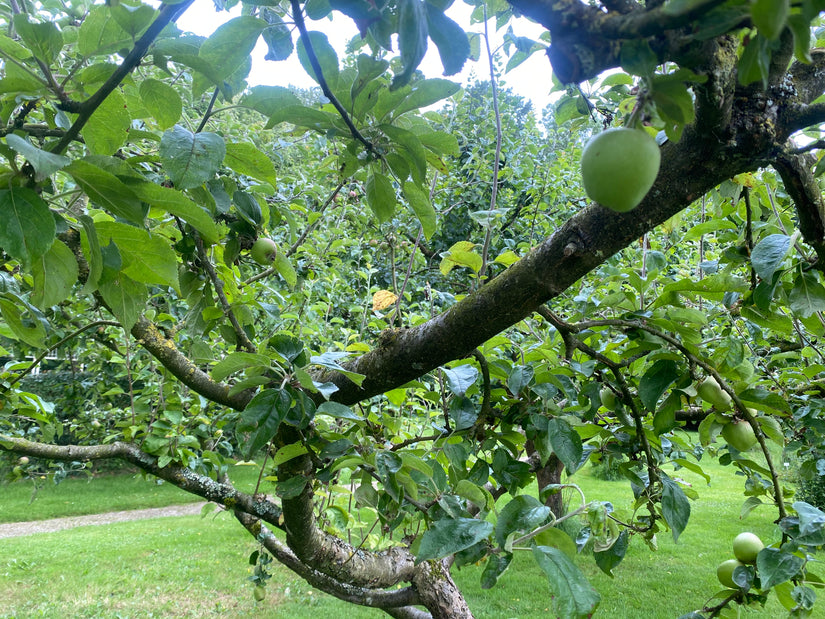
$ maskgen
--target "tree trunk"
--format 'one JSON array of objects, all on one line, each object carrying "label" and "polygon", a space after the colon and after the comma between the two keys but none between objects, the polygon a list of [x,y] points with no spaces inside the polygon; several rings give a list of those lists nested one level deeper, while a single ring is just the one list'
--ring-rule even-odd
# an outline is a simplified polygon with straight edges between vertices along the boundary
[{"label": "tree trunk", "polygon": [[429,611],[434,619],[473,619],[473,615],[469,608],[460,591],[453,580],[445,561],[429,561],[418,564],[412,585],[416,588],[422,603]]},{"label": "tree trunk", "polygon": [[[564,466],[556,455],[552,454],[548,459],[547,463],[537,471],[537,481],[539,490],[551,484],[560,484]],[[555,518],[558,518],[565,514],[565,509],[562,492],[559,491],[548,495],[545,501],[545,505],[551,509]]]}]

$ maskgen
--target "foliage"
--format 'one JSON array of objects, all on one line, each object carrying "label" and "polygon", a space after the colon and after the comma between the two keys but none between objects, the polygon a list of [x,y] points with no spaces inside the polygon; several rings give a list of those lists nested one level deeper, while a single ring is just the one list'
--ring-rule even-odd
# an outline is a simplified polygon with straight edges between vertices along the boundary
[{"label": "foliage", "polygon": [[[492,79],[461,92],[458,83],[416,72],[431,40],[449,77],[480,49],[481,35],[465,32],[436,1],[251,2],[207,38],[183,34],[173,23],[191,0],[152,7],[130,1],[101,4],[77,0],[65,6],[46,2],[0,7],[8,36],[0,34],[1,215],[0,353],[9,358],[1,375],[0,448],[12,454],[12,475],[25,476],[41,461],[121,460],[229,509],[260,545],[251,559],[256,599],[263,596],[273,557],[328,594],[405,617],[466,617],[471,612],[448,570],[480,563],[482,588],[493,588],[518,554],[530,555],[550,586],[553,614],[589,617],[601,599],[567,551],[588,546],[598,569],[612,576],[632,543],[657,547],[659,534],[684,539],[698,492],[677,473],[683,468],[710,481],[702,460],[713,456],[744,479],[744,513],[771,504],[781,529],[751,566],[732,575],[738,587],[715,595],[693,616],[725,616],[775,597],[794,617],[810,615],[816,599],[815,553],[824,543],[825,515],[784,488],[769,442],[802,460],[806,475],[821,473],[823,389],[825,214],[819,182],[820,94],[819,5],[769,2],[611,6],[473,2],[473,20],[507,28],[503,50],[487,51]],[[576,169],[581,147],[598,127],[630,126],[655,136],[662,164],[651,189],[629,214],[585,204]],[[559,98],[541,125],[519,97],[500,88],[497,66],[511,68],[541,49],[550,57]],[[84,405],[26,390],[22,381],[48,353],[56,353],[97,378]],[[260,38],[275,62],[295,54],[319,89],[299,94],[279,86],[247,86],[251,51]],[[634,496],[629,506],[587,496],[574,481],[586,461],[616,461]],[[352,19],[360,34],[342,54],[318,28],[334,9]],[[262,460],[254,492],[240,491],[226,475],[235,458]],[[517,11],[549,29],[539,42],[515,35]],[[765,461],[752,455],[749,441],[724,441],[734,423],[750,426]],[[701,419],[697,441],[676,431],[691,414]],[[558,526],[574,518],[581,526],[574,541]],[[562,491],[575,497],[565,514],[557,501]],[[265,261],[253,248],[271,238]]]}]

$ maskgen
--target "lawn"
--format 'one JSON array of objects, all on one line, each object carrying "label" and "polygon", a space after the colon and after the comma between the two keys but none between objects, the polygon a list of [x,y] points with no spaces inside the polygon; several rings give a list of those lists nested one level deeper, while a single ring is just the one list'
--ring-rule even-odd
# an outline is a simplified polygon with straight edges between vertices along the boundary
[{"label": "lawn", "polygon": [[[228,514],[204,517],[182,517],[81,528],[55,533],[0,540],[0,618],[54,617],[287,617],[301,619],[384,617],[382,612],[351,607],[315,591],[287,570],[275,567],[265,603],[253,602],[247,558],[257,545]],[[576,560],[603,597],[597,617],[639,619],[672,618],[699,607],[719,588],[715,575],[716,564],[731,556],[730,544],[735,534],[748,529],[770,542],[778,538],[774,513],[768,506],[755,510],[744,522],[739,519],[744,479],[707,458],[702,463],[713,479],[712,486],[685,469],[672,473],[691,483],[701,496],[693,504],[689,526],[675,545],[669,532],[659,533],[657,553],[635,538],[614,580],[598,571],[591,556],[582,555]],[[147,507],[184,501],[187,496],[174,488],[137,478],[125,480],[110,477],[88,481],[74,480],[39,490],[35,502],[29,505],[30,489],[20,484],[3,487],[0,522],[45,515],[50,517],[135,507]],[[454,574],[478,618],[526,619],[545,615],[551,604],[548,586],[527,552],[516,559],[495,590],[482,591],[479,585],[480,569],[472,566]],[[610,500],[618,509],[627,506],[631,495],[628,483],[598,481],[587,467],[575,477],[590,499]],[[238,468],[233,472],[243,486],[254,482],[254,470]],[[773,598],[764,616],[785,616]]]}]

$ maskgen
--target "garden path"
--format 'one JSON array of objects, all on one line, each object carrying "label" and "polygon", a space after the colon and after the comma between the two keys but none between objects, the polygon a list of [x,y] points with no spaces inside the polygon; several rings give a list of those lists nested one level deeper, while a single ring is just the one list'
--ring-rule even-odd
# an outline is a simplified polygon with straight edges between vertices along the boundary
[{"label": "garden path", "polygon": [[0,524],[0,538],[16,537],[41,533],[48,533],[82,526],[101,525],[135,520],[200,514],[204,502],[181,505],[177,505],[155,508],[110,512],[106,513],[67,517],[36,521],[20,522]]}]

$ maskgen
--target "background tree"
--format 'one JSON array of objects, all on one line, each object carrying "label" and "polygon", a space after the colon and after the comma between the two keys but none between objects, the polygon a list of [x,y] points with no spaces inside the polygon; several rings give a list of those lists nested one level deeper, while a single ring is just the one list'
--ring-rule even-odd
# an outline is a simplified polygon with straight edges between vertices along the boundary
[{"label": "background tree", "polygon": [[[19,387],[33,365],[12,362],[4,368],[0,447],[11,454],[60,461],[119,459],[228,508],[272,556],[324,592],[401,617],[471,617],[449,567],[484,561],[483,585],[493,586],[518,549],[529,550],[547,576],[558,616],[589,616],[600,601],[550,530],[566,518],[582,517],[599,566],[610,574],[634,536],[654,545],[659,530],[679,536],[689,521],[689,490],[668,474],[673,464],[696,471],[705,448],[745,473],[748,509],[772,503],[783,535],[729,575],[732,586],[701,612],[716,615],[739,603],[760,603],[773,593],[796,615],[808,614],[816,601],[809,558],[823,542],[824,513],[804,502],[789,505],[767,439],[799,453],[806,474],[821,470],[821,312],[825,306],[819,263],[825,229],[818,171],[823,58],[813,38],[821,7],[813,2],[580,3],[548,2],[474,3],[476,21],[490,14],[502,28],[517,10],[548,28],[553,77],[564,93],[548,123],[556,128],[630,123],[657,135],[662,161],[655,183],[636,209],[623,214],[583,201],[573,171],[580,140],[551,131],[547,141],[564,152],[532,150],[509,130],[536,135],[536,122],[507,95],[491,121],[497,133],[461,124],[488,116],[472,106],[482,86],[457,97],[442,117],[418,111],[457,94],[458,85],[415,72],[431,39],[449,76],[458,72],[478,41],[444,13],[449,2],[251,2],[207,39],[181,33],[173,24],[191,0],[152,7],[131,2],[12,3],[4,9],[8,35],[0,36],[3,154],[0,243],[5,256],[0,310],[7,357],[82,345],[82,358],[101,350],[124,371],[102,429],[78,414],[66,415]],[[615,460],[634,488],[635,504],[624,512],[582,496],[565,517],[543,503],[560,485],[541,486],[541,499],[522,491],[553,457],[572,475],[587,459]],[[246,84],[252,47],[262,36],[274,61],[296,53],[324,96]],[[232,457],[259,458],[276,498],[236,491],[225,474]],[[334,9],[352,18],[360,36],[343,62],[323,34],[309,29]],[[703,401],[698,445],[675,432],[684,403]],[[545,45],[508,34],[509,66]],[[360,540],[345,533],[372,518]],[[559,177],[535,172],[547,159]],[[747,453],[756,443],[766,459],[764,465]]]}]

